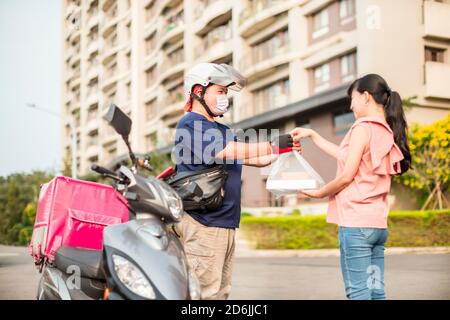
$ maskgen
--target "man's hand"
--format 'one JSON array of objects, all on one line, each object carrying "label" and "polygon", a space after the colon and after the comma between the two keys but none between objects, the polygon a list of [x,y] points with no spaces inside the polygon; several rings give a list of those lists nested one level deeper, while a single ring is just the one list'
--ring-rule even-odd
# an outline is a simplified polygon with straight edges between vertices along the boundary
[{"label": "man's hand", "polygon": [[290,134],[279,135],[278,137],[273,139],[271,143],[272,149],[274,154],[280,154],[288,152],[295,151],[301,152],[302,150],[301,145],[299,140],[295,141],[294,141],[292,136]]}]

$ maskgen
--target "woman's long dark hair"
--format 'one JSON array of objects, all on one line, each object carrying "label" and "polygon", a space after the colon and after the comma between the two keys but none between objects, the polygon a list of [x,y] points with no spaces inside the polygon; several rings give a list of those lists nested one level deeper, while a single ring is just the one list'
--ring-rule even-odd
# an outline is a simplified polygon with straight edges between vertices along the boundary
[{"label": "woman's long dark hair", "polygon": [[411,157],[407,135],[407,129],[408,129],[401,98],[398,92],[391,90],[385,80],[380,76],[376,74],[368,74],[354,81],[350,86],[347,93],[350,98],[354,89],[361,93],[366,91],[371,94],[376,102],[384,106],[384,112],[386,120],[393,132],[395,142],[403,154],[404,158],[400,163],[401,169],[401,175],[411,167]]}]

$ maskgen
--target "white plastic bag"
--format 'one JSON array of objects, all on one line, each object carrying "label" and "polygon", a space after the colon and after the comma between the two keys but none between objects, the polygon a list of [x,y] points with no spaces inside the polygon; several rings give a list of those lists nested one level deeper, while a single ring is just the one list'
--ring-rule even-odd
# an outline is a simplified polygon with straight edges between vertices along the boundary
[{"label": "white plastic bag", "polygon": [[322,178],[298,152],[289,152],[280,155],[273,165],[266,183],[266,189],[277,197],[289,194],[296,194],[301,190],[318,189],[324,185],[324,182]]}]

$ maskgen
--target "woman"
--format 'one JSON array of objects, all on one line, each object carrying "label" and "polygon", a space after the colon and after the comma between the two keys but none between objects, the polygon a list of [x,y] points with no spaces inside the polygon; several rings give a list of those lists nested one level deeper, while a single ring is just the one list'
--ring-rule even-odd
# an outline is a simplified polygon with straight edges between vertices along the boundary
[{"label": "woman", "polygon": [[354,113],[356,120],[339,146],[328,141],[311,129],[297,128],[291,132],[295,141],[309,137],[319,148],[337,159],[337,171],[336,178],[319,190],[301,191],[311,198],[329,197],[329,204],[327,222],[337,224],[339,228],[339,241],[341,257],[341,266],[347,298],[352,299],[385,299],[384,280],[384,246],[388,236],[387,219],[389,209],[387,197],[391,187],[391,176],[404,173],[410,168],[411,157],[407,139],[407,126],[400,96],[397,92],[391,90],[383,78],[375,74],[370,74],[354,81],[348,89],[348,94],[351,99],[351,109]]}]

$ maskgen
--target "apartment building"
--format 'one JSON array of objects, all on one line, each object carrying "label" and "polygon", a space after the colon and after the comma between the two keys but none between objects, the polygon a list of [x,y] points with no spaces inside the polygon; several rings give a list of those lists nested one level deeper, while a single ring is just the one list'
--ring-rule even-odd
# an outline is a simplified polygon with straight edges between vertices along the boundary
[{"label": "apartment building", "polygon": [[[174,0],[64,0],[64,59],[63,113],[75,124],[78,141],[78,170],[80,174],[88,173],[91,162],[106,164],[126,152],[124,144],[100,117],[110,103],[115,102],[133,118],[132,145],[137,152],[170,152],[176,124],[183,113],[183,78],[185,71],[198,62],[230,63],[250,79],[248,87],[238,94],[231,94],[231,109],[222,120],[236,128],[271,128],[287,131],[296,126],[311,127],[338,144],[354,119],[349,107],[346,90],[350,82],[358,76],[369,73],[379,73],[404,97],[415,97],[414,104],[407,112],[409,122],[430,123],[448,114],[450,105],[450,0],[433,1],[427,0]],[[242,200],[243,207],[261,207],[277,205],[295,205],[297,199],[290,197],[277,202],[265,189],[265,178],[260,169],[245,168],[243,173]],[[335,161],[322,153],[312,143],[305,143],[304,156],[327,181],[333,178],[336,168]],[[63,128],[63,157],[70,160],[70,129],[68,121]]]}]

